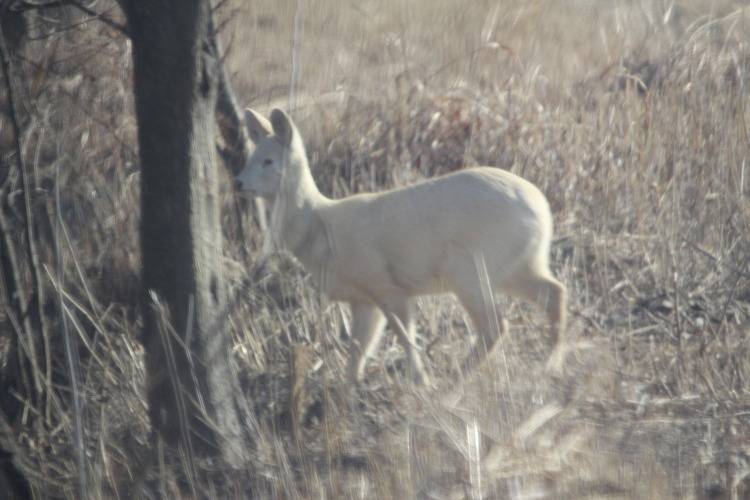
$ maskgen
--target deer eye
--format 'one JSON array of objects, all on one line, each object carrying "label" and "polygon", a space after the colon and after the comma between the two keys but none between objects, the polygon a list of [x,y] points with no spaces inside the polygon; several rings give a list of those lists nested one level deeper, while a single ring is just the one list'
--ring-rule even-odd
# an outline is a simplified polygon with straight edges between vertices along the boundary
[{"label": "deer eye", "polygon": [[269,166],[273,163],[272,159],[268,158],[264,160],[263,163],[264,166]]}]

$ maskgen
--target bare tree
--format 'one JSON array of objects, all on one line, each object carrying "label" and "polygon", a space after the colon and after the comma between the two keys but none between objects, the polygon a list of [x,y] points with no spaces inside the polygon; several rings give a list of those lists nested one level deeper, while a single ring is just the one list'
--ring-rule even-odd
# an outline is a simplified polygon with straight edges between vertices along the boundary
[{"label": "bare tree", "polygon": [[215,143],[216,127],[214,118],[222,68],[213,39],[209,0],[119,0],[127,17],[127,29],[132,41],[136,111],[141,164],[141,224],[142,278],[144,310],[144,339],[148,377],[148,397],[152,424],[170,444],[179,443],[203,453],[219,452],[230,465],[240,466],[246,447],[237,400],[239,393],[236,376],[230,366],[229,339],[220,317],[225,311],[225,290],[221,267],[222,237],[220,227]]}]

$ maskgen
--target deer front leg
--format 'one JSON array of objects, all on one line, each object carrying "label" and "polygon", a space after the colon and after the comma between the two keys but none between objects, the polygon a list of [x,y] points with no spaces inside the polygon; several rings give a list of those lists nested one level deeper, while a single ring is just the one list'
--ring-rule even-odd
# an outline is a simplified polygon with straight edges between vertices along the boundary
[{"label": "deer front leg", "polygon": [[347,371],[349,381],[354,384],[362,381],[367,360],[377,347],[385,325],[385,317],[375,304],[363,303],[351,303],[352,321],[352,333]]},{"label": "deer front leg", "polygon": [[405,351],[409,360],[409,372],[415,384],[420,385],[429,385],[430,382],[426,372],[418,349],[415,343],[416,334],[414,312],[414,303],[413,299],[406,299],[400,302],[390,304],[385,311],[386,316],[397,337],[398,341]]}]

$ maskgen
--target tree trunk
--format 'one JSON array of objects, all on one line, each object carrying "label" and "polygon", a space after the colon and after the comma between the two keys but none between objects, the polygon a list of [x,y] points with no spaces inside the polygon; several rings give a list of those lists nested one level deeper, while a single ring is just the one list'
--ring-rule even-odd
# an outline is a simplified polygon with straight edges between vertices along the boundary
[{"label": "tree trunk", "polygon": [[[220,453],[230,465],[240,466],[246,447],[237,401],[240,396],[236,377],[230,366],[229,337],[220,318],[225,314],[225,292],[221,269],[222,245],[219,214],[218,179],[215,157],[215,109],[220,61],[208,40],[211,13],[208,0],[122,0],[132,41],[136,111],[141,164],[141,235],[144,336],[148,382],[148,398],[152,424],[170,444],[180,443],[203,454]],[[165,307],[157,308],[154,298]]]}]

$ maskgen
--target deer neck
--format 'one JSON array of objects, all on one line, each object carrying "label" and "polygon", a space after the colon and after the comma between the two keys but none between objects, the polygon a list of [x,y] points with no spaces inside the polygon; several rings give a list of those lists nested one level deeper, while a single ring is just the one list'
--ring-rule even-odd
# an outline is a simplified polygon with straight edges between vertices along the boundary
[{"label": "deer neck", "polygon": [[316,273],[325,252],[327,238],[325,225],[321,216],[321,209],[329,200],[318,189],[313,179],[306,161],[301,161],[296,164],[290,164],[282,182],[282,188],[279,196],[274,202],[274,212],[271,217],[277,222],[272,221],[272,229],[276,234],[281,246],[292,253],[311,273]]}]

